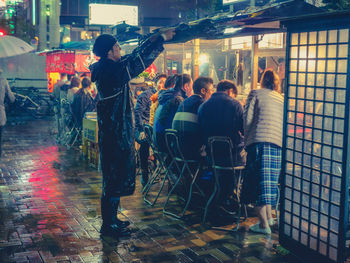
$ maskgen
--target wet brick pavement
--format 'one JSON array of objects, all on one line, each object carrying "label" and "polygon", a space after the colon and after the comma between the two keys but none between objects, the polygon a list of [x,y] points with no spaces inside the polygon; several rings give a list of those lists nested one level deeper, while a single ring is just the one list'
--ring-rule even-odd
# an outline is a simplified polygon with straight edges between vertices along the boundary
[{"label": "wet brick pavement", "polygon": [[140,193],[140,183],[133,196],[122,198],[122,212],[125,218],[131,221],[132,238],[115,239],[109,238],[101,239],[99,233],[101,222],[99,203],[101,176],[97,171],[91,168],[82,160],[79,151],[66,149],[56,145],[52,131],[53,120],[36,120],[7,126],[3,138],[3,155],[0,162],[0,262],[135,262],[245,262],[249,263],[270,262],[298,262],[291,255],[283,256],[276,253],[277,238],[276,229],[271,237],[250,233],[246,230],[249,224],[256,222],[257,218],[251,218],[235,233],[210,230],[199,224],[201,215],[188,218],[184,221],[163,216],[161,204],[164,198],[152,208],[144,203]]}]

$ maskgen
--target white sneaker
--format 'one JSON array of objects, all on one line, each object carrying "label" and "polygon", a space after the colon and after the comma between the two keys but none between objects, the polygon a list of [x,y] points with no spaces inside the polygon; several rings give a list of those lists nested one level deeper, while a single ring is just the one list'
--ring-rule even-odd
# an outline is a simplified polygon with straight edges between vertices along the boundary
[{"label": "white sneaker", "polygon": [[271,234],[271,230],[270,227],[264,228],[260,228],[260,223],[258,223],[249,227],[249,230],[256,233],[268,234],[269,235]]}]

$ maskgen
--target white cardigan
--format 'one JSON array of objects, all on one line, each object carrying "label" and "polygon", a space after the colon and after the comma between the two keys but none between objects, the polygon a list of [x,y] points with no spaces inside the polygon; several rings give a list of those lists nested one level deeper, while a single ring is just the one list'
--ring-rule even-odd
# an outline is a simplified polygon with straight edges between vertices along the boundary
[{"label": "white cardigan", "polygon": [[283,118],[284,100],[281,94],[275,91],[264,88],[256,90],[252,90],[249,95],[245,106],[243,115],[244,121],[244,136],[245,146],[248,146],[254,143],[265,142],[272,143],[278,146],[282,147],[283,127]]}]

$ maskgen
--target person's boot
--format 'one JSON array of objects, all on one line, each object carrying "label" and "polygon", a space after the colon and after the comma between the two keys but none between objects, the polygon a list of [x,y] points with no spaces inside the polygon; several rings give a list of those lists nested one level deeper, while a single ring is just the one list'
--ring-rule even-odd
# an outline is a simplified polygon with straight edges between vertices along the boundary
[{"label": "person's boot", "polygon": [[115,203],[117,202],[111,202],[108,198],[102,197],[101,200],[101,213],[103,222],[100,230],[100,234],[115,237],[125,237],[130,236],[131,232],[129,229],[118,226],[118,224],[116,216],[117,212],[116,208],[117,208],[119,204],[119,200],[116,205]]},{"label": "person's boot", "polygon": [[115,217],[113,217],[113,224],[117,225],[120,228],[125,228],[129,226],[130,225],[130,221],[123,221],[119,219],[118,218],[118,208],[120,203],[120,199],[119,201],[113,201],[112,203],[113,211],[115,211]]}]

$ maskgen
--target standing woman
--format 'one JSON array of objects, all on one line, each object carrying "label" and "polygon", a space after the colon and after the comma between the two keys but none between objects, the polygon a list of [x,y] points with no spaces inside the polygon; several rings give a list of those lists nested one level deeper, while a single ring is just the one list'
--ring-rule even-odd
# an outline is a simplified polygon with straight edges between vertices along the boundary
[{"label": "standing woman", "polygon": [[267,234],[271,234],[270,226],[274,224],[270,207],[277,204],[278,182],[281,169],[281,164],[283,125],[283,98],[280,92],[280,85],[278,75],[272,70],[266,70],[263,75],[261,81],[261,89],[251,91],[248,97],[244,110],[244,122],[245,144],[247,155],[247,164],[246,169],[247,173],[244,184],[242,194],[242,198],[245,203],[255,203],[259,221],[260,222],[250,227],[250,231]]},{"label": "standing woman", "polygon": [[6,123],[7,119],[6,120],[6,115],[4,101],[7,96],[11,103],[15,101],[15,97],[10,88],[7,81],[2,75],[2,71],[0,68],[0,156],[1,158],[2,146],[2,141],[1,143],[2,138],[2,134],[3,128]]}]

